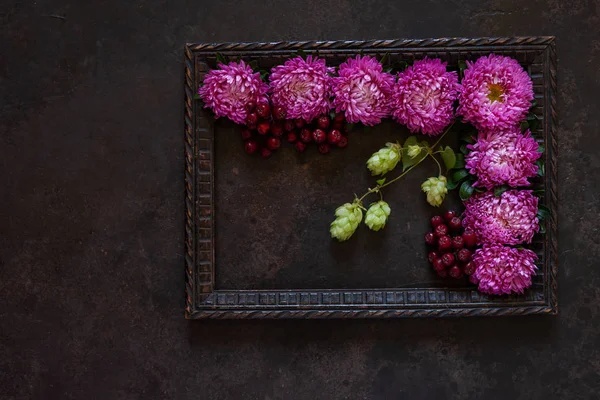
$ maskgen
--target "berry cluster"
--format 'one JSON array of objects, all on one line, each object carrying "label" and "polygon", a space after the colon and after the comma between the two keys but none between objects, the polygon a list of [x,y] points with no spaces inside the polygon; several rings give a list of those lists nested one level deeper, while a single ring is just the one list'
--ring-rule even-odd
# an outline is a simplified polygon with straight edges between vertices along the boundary
[{"label": "berry cluster", "polygon": [[431,223],[434,230],[425,234],[425,242],[435,250],[430,251],[428,255],[428,259],[439,276],[444,277],[450,276],[453,278],[458,279],[465,275],[470,275],[474,273],[475,269],[475,265],[472,260],[472,251],[476,245],[476,235],[472,232],[467,230],[463,231],[461,218],[458,217],[454,211],[447,211],[443,217],[438,215],[431,218]]},{"label": "berry cluster", "polygon": [[250,108],[246,122],[246,126],[242,128],[241,133],[246,153],[253,154],[259,151],[262,158],[269,158],[273,152],[280,148],[283,135],[289,143],[294,145],[297,151],[303,152],[310,143],[317,144],[319,153],[324,154],[330,153],[332,147],[345,148],[348,143],[348,128],[343,114],[337,114],[332,118],[326,115],[322,115],[309,125],[304,119],[287,120],[285,110],[281,107],[271,107],[266,103],[261,103],[254,108]]}]

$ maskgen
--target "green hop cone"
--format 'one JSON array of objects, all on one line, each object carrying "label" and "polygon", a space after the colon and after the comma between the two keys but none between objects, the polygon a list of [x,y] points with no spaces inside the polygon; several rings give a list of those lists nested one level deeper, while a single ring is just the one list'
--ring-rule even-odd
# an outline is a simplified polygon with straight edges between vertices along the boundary
[{"label": "green hop cone", "polygon": [[356,201],[353,203],[346,203],[336,209],[335,213],[336,219],[331,223],[330,230],[331,237],[343,241],[348,240],[353,234],[361,221],[363,216],[360,203]]},{"label": "green hop cone", "polygon": [[422,190],[427,194],[427,202],[431,205],[435,207],[439,207],[442,203],[447,192],[448,191],[446,186],[447,180],[445,176],[439,176],[438,178],[434,177],[428,178],[421,186]]},{"label": "green hop cone", "polygon": [[412,158],[416,157],[417,156],[421,153],[421,147],[418,145],[410,145],[409,147],[408,145],[408,150],[407,155]]},{"label": "green hop cone", "polygon": [[385,147],[379,150],[372,155],[367,162],[367,167],[372,173],[372,175],[382,175],[393,170],[400,160],[401,156],[400,148],[397,144],[387,143]]},{"label": "green hop cone", "polygon": [[365,216],[365,223],[371,230],[376,231],[380,230],[384,227],[391,212],[389,204],[382,200],[372,204],[368,210]]}]

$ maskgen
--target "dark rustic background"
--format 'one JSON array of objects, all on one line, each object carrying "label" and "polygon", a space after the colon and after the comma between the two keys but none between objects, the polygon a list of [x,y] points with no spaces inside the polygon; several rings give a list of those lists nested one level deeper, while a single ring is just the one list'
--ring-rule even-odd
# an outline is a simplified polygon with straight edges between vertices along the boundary
[{"label": "dark rustic background", "polygon": [[[596,397],[600,388],[600,274],[598,270],[599,160],[600,1],[588,0],[519,1],[515,0],[409,1],[158,1],[36,1],[2,1],[0,53],[0,134],[0,293],[0,399],[383,399],[402,398],[571,399]],[[374,38],[378,37],[554,35],[558,36],[560,136],[560,315],[556,317],[527,317],[484,319],[370,321],[218,321],[190,322],[183,319],[183,44],[188,41],[241,41]]]}]

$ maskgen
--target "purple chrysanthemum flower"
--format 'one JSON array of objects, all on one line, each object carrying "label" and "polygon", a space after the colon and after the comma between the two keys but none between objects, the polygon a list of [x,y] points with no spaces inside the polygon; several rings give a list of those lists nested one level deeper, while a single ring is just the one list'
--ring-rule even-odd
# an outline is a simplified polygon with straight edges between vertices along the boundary
[{"label": "purple chrysanthemum flower", "polygon": [[497,295],[516,293],[523,293],[525,289],[532,285],[532,276],[537,268],[535,264],[537,257],[535,253],[528,249],[517,249],[505,246],[497,245],[490,245],[476,250],[472,259],[476,266],[476,269],[470,280],[477,285],[480,292]]},{"label": "purple chrysanthemum flower", "polygon": [[427,135],[434,136],[441,134],[453,119],[453,104],[457,97],[458,89],[458,76],[456,72],[446,72],[446,63],[438,59],[425,59],[416,62],[398,75],[398,81],[395,86],[392,102],[392,115],[396,121],[407,126],[412,133],[420,132]]},{"label": "purple chrysanthemum flower", "polygon": [[538,168],[535,163],[541,155],[538,151],[538,144],[532,136],[529,130],[522,134],[519,125],[506,130],[491,130],[479,133],[476,143],[467,146],[471,151],[465,158],[467,170],[478,178],[473,186],[484,187],[489,190],[498,185],[506,184],[513,187],[530,185],[527,178],[536,176]]},{"label": "purple chrysanthemum flower", "polygon": [[215,69],[208,72],[204,79],[203,83],[198,92],[204,103],[204,108],[211,108],[217,117],[226,117],[239,124],[245,124],[249,106],[268,101],[267,95],[268,85],[261,80],[259,73],[254,73],[251,67],[242,61],[238,63],[232,62],[226,65],[219,63],[219,69]]},{"label": "purple chrysanthemum flower", "polygon": [[333,68],[326,67],[325,60],[308,56],[305,60],[299,56],[288,60],[282,65],[276,66],[271,70],[270,79],[271,100],[274,106],[284,107],[288,119],[302,118],[308,122],[322,114],[328,113],[330,108],[331,84],[330,74],[334,72]]},{"label": "purple chrysanthemum flower", "polygon": [[373,57],[367,56],[361,57],[360,55],[355,58],[351,58],[340,65],[337,77],[333,78],[332,83],[334,97],[333,104],[337,112],[344,112],[347,122],[352,123],[360,122],[370,126],[380,123],[382,118],[386,118],[391,110],[390,101],[393,90],[394,78],[391,74],[383,72],[382,64]]},{"label": "purple chrysanthemum flower", "polygon": [[534,235],[539,229],[539,222],[537,217],[538,205],[538,198],[533,195],[531,190],[509,190],[496,197],[492,191],[474,195],[465,202],[465,210],[463,220],[463,226],[477,234],[478,244],[501,244],[516,245],[524,242],[530,243]]},{"label": "purple chrysanthemum flower", "polygon": [[471,123],[481,130],[492,128],[506,128],[511,127],[525,118],[534,98],[533,87],[531,79],[517,61],[509,57],[495,55],[482,56],[474,63],[467,61],[468,67],[465,71],[461,84],[457,114],[462,115],[465,121]]}]

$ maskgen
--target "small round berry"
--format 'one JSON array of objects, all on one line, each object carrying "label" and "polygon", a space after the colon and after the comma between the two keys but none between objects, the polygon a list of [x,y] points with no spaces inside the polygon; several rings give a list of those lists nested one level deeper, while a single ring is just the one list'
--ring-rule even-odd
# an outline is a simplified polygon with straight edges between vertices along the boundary
[{"label": "small round berry", "polygon": [[325,132],[323,130],[319,129],[315,129],[312,133],[313,140],[317,143],[322,143],[326,141],[327,140],[327,136]]},{"label": "small round berry", "polygon": [[257,129],[258,133],[262,135],[266,135],[270,130],[270,122],[268,121],[262,121],[264,122],[259,123]]},{"label": "small round berry", "polygon": [[249,139],[252,137],[252,131],[248,129],[242,129],[241,131],[241,135],[244,140]]},{"label": "small round berry", "polygon": [[441,269],[443,270],[436,270],[437,274],[442,278],[447,278],[448,276],[448,271],[445,269]]},{"label": "small round berry", "polygon": [[285,131],[289,132],[295,129],[295,124],[293,120],[286,120],[284,123],[284,127]]},{"label": "small round berry", "polygon": [[279,149],[281,142],[279,138],[277,137],[271,137],[267,139],[266,143],[268,148],[273,151]]},{"label": "small round berry", "polygon": [[294,119],[295,125],[297,128],[302,128],[304,127],[306,123],[304,119],[300,118]]},{"label": "small round berry", "polygon": [[456,215],[457,214],[453,211],[446,211],[444,215],[444,219],[448,222],[450,222]]},{"label": "small round berry", "polygon": [[433,263],[435,259],[438,259],[440,257],[438,253],[434,251],[432,251],[428,253],[428,259],[430,263]]},{"label": "small round berry", "polygon": [[437,215],[431,218],[431,223],[434,228],[443,223],[443,219],[441,216]]},{"label": "small round berry", "polygon": [[294,144],[296,149],[299,152],[304,152],[304,149],[305,151],[307,145],[301,141],[298,141]]},{"label": "small round berry", "polygon": [[464,267],[464,272],[465,274],[470,276],[471,275],[475,272],[476,267],[474,262],[473,261],[469,261]]},{"label": "small round berry", "polygon": [[448,227],[444,224],[439,224],[441,225],[437,225],[434,230],[435,235],[438,237],[446,236],[448,233]]},{"label": "small round berry", "polygon": [[433,262],[433,267],[435,271],[445,270],[446,267],[443,262],[441,258],[435,258]]},{"label": "small round berry", "polygon": [[448,273],[452,278],[459,279],[463,274],[460,268],[457,265],[453,265],[448,271]]},{"label": "small round berry", "polygon": [[261,149],[261,155],[263,158],[267,158],[271,157],[272,153],[272,151],[265,147]]},{"label": "small round berry", "polygon": [[451,250],[452,246],[452,241],[450,237],[448,236],[443,236],[438,239],[438,248],[440,252],[445,253]]},{"label": "small round berry", "polygon": [[298,134],[297,136],[296,132],[288,132],[287,137],[287,141],[290,143],[295,143],[298,139]]},{"label": "small round berry", "polygon": [[269,118],[271,111],[271,109],[268,103],[261,103],[256,106],[256,114],[260,117],[264,119],[265,119]]},{"label": "small round berry", "polygon": [[327,137],[329,143],[334,145],[338,143],[341,139],[343,137],[340,131],[335,129],[334,129],[330,131]]},{"label": "small round berry", "polygon": [[461,237],[463,236],[456,236],[452,238],[452,247],[455,249],[462,249],[464,246],[464,239]]},{"label": "small round berry", "polygon": [[283,124],[280,123],[282,122],[275,122],[271,124],[271,133],[275,136],[279,136],[283,135],[284,131]]},{"label": "small round berry", "polygon": [[337,147],[341,148],[345,148],[348,144],[348,138],[343,136],[337,144]]},{"label": "small round berry", "polygon": [[328,144],[320,144],[318,147],[318,151],[322,154],[328,154],[330,151],[330,145]]},{"label": "small round berry", "polygon": [[464,264],[470,261],[472,256],[472,254],[470,250],[463,248],[457,252],[457,258],[460,262]]},{"label": "small round berry", "polygon": [[449,228],[452,230],[457,231],[461,229],[462,227],[462,222],[460,218],[458,217],[453,217],[448,223]]},{"label": "small round berry", "polygon": [[454,255],[451,253],[444,253],[441,259],[443,263],[446,267],[450,267],[454,264],[455,260]]},{"label": "small round berry", "polygon": [[424,237],[425,241],[428,245],[435,245],[437,240],[437,239],[434,233],[432,232],[427,232]]},{"label": "small round berry", "polygon": [[245,149],[246,153],[251,154],[255,153],[258,149],[258,144],[256,141],[256,140],[251,139],[244,141],[244,151]]},{"label": "small round berry", "polygon": [[328,116],[324,115],[321,115],[317,120],[317,125],[319,128],[324,130],[328,128],[330,123],[330,120]]},{"label": "small round berry", "polygon": [[341,123],[345,122],[345,117],[344,113],[343,113],[339,112],[341,113],[336,113],[336,115],[334,117],[334,121],[337,122],[341,122]]},{"label": "small round berry", "polygon": [[306,128],[305,128],[301,130],[300,134],[300,138],[302,142],[306,143],[310,143],[312,140],[312,134],[310,130]]},{"label": "small round berry", "polygon": [[256,125],[258,121],[258,115],[254,112],[250,113],[249,113],[246,118],[246,122],[248,126],[252,125]]},{"label": "small round berry", "polygon": [[250,113],[254,111],[255,109],[256,104],[253,102],[248,102],[245,106],[246,111]]},{"label": "small round berry", "polygon": [[476,246],[477,238],[475,233],[471,231],[466,230],[462,235],[464,242],[467,247],[474,247]]},{"label": "small round berry", "polygon": [[287,115],[286,110],[281,106],[277,106],[273,108],[272,116],[273,115],[274,120],[280,120],[280,121],[285,119]]}]

